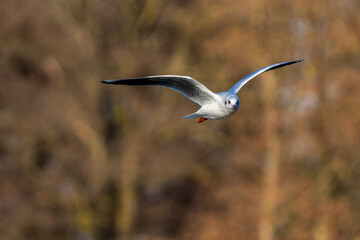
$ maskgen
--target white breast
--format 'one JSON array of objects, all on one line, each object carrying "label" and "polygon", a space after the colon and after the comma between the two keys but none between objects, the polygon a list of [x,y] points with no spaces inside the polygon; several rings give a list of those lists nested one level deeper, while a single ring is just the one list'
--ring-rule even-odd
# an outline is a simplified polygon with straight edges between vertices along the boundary
[{"label": "white breast", "polygon": [[223,103],[218,102],[214,102],[210,104],[204,105],[199,109],[198,113],[200,114],[205,118],[211,119],[215,120],[225,118],[231,115],[236,112],[236,110],[232,111],[231,109],[227,109]]}]

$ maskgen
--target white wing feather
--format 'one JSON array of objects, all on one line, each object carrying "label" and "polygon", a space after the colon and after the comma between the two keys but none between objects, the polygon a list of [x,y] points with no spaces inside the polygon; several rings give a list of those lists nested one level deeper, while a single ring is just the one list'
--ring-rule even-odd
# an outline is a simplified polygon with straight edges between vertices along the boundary
[{"label": "white wing feather", "polygon": [[250,74],[239,81],[230,89],[229,88],[229,92],[231,92],[235,94],[239,93],[238,92],[245,84],[258,75],[267,71],[273,70],[279,68],[284,67],[284,66],[296,63],[303,61],[304,60],[299,60],[295,61],[292,61],[279,63],[268,66],[258,70]]},{"label": "white wing feather", "polygon": [[136,78],[122,79],[106,80],[101,82],[108,84],[133,85],[144,85],[161,86],[173,89],[181,93],[187,97],[201,106],[205,104],[217,100],[218,96],[207,88],[202,84],[192,78],[187,76],[171,75],[161,75],[157,76],[139,77]]}]

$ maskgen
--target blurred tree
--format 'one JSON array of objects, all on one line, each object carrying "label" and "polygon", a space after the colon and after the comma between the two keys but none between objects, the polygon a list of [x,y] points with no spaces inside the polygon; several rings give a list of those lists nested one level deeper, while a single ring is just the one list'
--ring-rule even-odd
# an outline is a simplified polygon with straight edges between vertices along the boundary
[{"label": "blurred tree", "polygon": [[[360,82],[360,7],[357,1],[285,1],[281,0],[227,1],[132,0],[116,1],[83,0],[65,1],[0,1],[0,80],[0,214],[0,236],[5,239],[256,239],[358,239],[360,235],[360,193],[357,182],[360,176],[360,115],[358,110]],[[162,88],[107,87],[98,82],[103,79],[162,74],[182,74],[192,76],[216,91],[226,90],[247,74],[268,64],[305,57],[304,63],[264,74],[252,81],[239,93],[240,109],[232,118],[200,124],[180,118],[199,107],[179,94]]]}]

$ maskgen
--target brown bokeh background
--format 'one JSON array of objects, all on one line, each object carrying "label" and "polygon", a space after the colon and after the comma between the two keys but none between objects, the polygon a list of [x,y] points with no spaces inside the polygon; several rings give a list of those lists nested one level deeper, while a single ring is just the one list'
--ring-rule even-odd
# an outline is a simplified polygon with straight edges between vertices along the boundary
[{"label": "brown bokeh background", "polygon": [[[0,0],[0,235],[0,239],[161,240],[314,239],[318,240],[343,239],[360,240],[360,2],[355,0],[294,0],[213,1],[207,0],[121,0],[52,0],[42,1]],[[244,87],[239,93],[240,107],[235,115],[221,121],[208,121],[201,124],[180,118],[197,110],[198,106],[178,93],[161,87],[134,87],[101,85],[99,80],[163,74],[179,74],[192,76],[216,92],[227,90],[242,77],[268,64],[305,58],[304,62],[262,74]]]}]

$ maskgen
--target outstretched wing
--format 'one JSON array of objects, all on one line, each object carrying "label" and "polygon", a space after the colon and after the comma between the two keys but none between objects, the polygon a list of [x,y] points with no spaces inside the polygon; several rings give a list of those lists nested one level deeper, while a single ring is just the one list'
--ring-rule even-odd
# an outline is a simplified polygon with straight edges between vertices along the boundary
[{"label": "outstretched wing", "polygon": [[212,101],[215,101],[218,96],[203,85],[194,79],[190,77],[186,76],[172,75],[161,75],[159,76],[138,77],[136,78],[123,79],[105,80],[101,82],[108,84],[131,85],[144,85],[161,86],[173,89],[181,93],[187,97],[201,106],[202,105]]},{"label": "outstretched wing", "polygon": [[262,73],[265,72],[279,68],[284,67],[284,66],[296,63],[303,61],[304,60],[296,60],[298,61],[293,61],[285,62],[274,64],[258,70],[250,74],[238,82],[230,89],[229,88],[229,92],[231,92],[235,94],[249,81],[253,78]]}]

